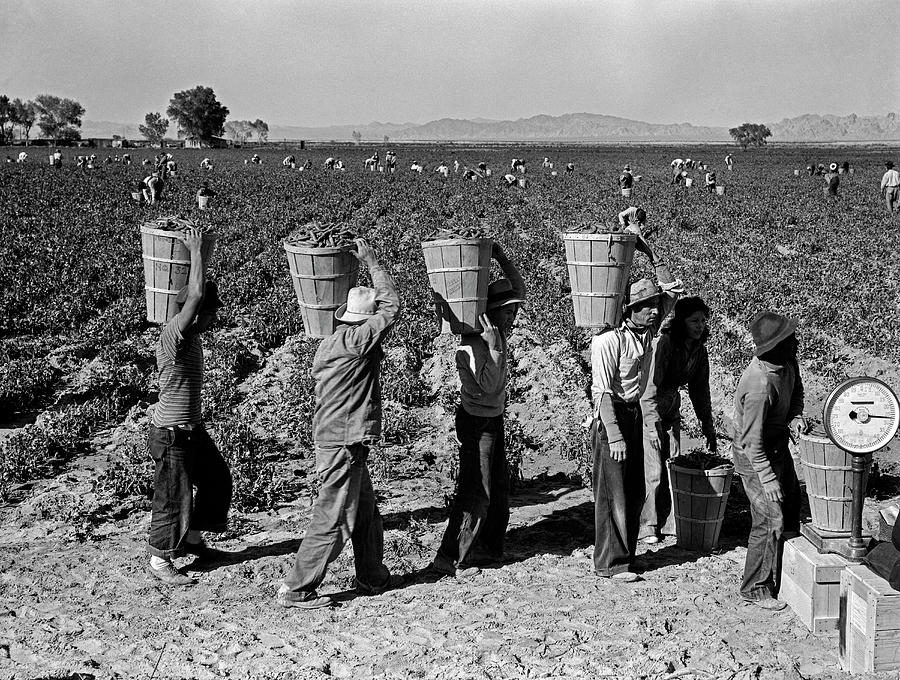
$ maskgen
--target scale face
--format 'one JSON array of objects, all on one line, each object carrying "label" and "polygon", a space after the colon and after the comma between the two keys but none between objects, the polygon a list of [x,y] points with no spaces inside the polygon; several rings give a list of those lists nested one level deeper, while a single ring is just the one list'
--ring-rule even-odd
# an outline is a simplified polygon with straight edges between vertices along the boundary
[{"label": "scale face", "polygon": [[836,387],[826,400],[824,408],[824,426],[828,435],[836,446],[852,454],[862,455],[874,452],[886,446],[895,435],[900,427],[900,402],[890,387],[878,379],[867,377],[856,377],[847,380]]}]

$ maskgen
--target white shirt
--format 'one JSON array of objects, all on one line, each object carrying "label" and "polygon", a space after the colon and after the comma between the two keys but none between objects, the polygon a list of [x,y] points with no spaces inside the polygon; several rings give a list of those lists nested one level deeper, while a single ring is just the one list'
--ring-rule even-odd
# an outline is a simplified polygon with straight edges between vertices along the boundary
[{"label": "white shirt", "polygon": [[900,186],[900,172],[894,169],[890,169],[884,173],[881,183],[881,189],[885,189],[887,187],[895,187]]},{"label": "white shirt", "polygon": [[597,414],[602,394],[610,394],[615,401],[637,403],[643,391],[645,370],[650,358],[649,348],[654,334],[649,331],[637,334],[624,324],[618,328],[593,337],[591,343],[591,356],[592,378],[591,394]]}]

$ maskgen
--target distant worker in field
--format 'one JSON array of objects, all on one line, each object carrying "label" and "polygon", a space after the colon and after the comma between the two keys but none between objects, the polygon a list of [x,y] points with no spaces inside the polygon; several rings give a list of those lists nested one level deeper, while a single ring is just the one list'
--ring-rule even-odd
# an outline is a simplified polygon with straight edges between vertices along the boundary
[{"label": "distant worker in field", "polygon": [[812,165],[807,165],[806,167],[806,171],[807,175],[811,177],[815,175],[815,167]]},{"label": "distant worker in field", "polygon": [[652,340],[683,290],[681,283],[673,278],[667,267],[653,252],[645,241],[639,237],[639,249],[650,257],[658,280],[642,279],[631,284],[621,326],[601,332],[592,338],[591,349],[593,419],[591,429],[593,456],[593,485],[595,508],[595,527],[594,570],[598,576],[628,583],[639,580],[639,576],[632,570],[639,533],[641,515],[645,500],[645,476],[643,423],[639,400],[646,381],[645,371],[652,351]]},{"label": "distant worker in field", "polygon": [[708,193],[715,193],[717,180],[715,171],[709,170],[711,171],[706,172],[705,179],[705,185]]},{"label": "distant worker in field", "polygon": [[735,470],[740,476],[751,507],[752,523],[740,593],[744,600],[769,610],[782,610],[787,603],[775,599],[779,565],[779,545],[783,537],[799,532],[800,488],[789,449],[789,439],[810,429],[803,417],[804,391],[797,361],[797,321],[771,312],[761,312],[750,322],[750,329],[755,346],[755,355],[741,376],[734,399],[733,455]]},{"label": "distant worker in field", "polygon": [[341,159],[337,159],[335,162],[334,167],[336,170],[343,171],[345,170],[345,166],[343,161]]},{"label": "distant worker in field", "polygon": [[57,148],[52,156],[53,162],[53,167],[58,168],[62,167],[62,155],[61,150]]},{"label": "distant worker in field", "polygon": [[733,171],[734,159],[733,155],[729,153],[725,156],[724,160],[729,171]]},{"label": "distant worker in field", "polygon": [[644,457],[645,497],[638,539],[650,544],[658,543],[660,536],[676,535],[666,463],[670,457],[681,454],[681,399],[679,389],[686,386],[709,451],[717,452],[717,441],[711,404],[708,354],[705,344],[709,335],[708,324],[710,309],[700,297],[683,297],[675,303],[671,320],[664,324],[652,347],[645,387],[640,401],[644,432]]},{"label": "distant worker in field", "polygon": [[676,158],[670,163],[670,167],[679,171],[683,170],[684,164],[684,160],[680,158]]},{"label": "distant worker in field", "polygon": [[377,168],[378,164],[378,156],[377,152],[370,157],[364,160],[364,169],[374,172]]},{"label": "distant worker in field", "polygon": [[672,177],[671,184],[675,185],[680,183],[686,178],[688,174],[686,170],[682,170],[679,166],[672,166]]},{"label": "distant worker in field", "polygon": [[823,189],[825,196],[837,196],[840,182],[837,163],[831,163],[829,167],[829,172],[825,173],[824,178],[825,185],[824,185]]},{"label": "distant worker in field", "polygon": [[446,180],[449,176],[449,167],[442,161],[439,166],[435,170],[435,172],[441,175]]},{"label": "distant worker in field", "polygon": [[209,157],[205,157],[201,162],[199,166],[201,170],[205,170],[208,171],[213,169],[213,165]]},{"label": "distant worker in field", "polygon": [[382,343],[391,330],[400,312],[400,300],[391,277],[380,265],[371,246],[364,239],[356,239],[355,256],[368,267],[374,288],[356,287],[350,290],[346,302],[334,313],[338,326],[332,335],[321,341],[312,364],[311,374],[315,381],[316,402],[313,423],[316,463],[321,479],[312,517],[291,569],[278,592],[277,601],[281,606],[311,609],[336,605],[331,597],[319,595],[317,591],[325,577],[328,565],[339,556],[348,538],[352,541],[356,574],[355,587],[359,595],[376,595],[395,585],[383,559],[383,526],[367,465],[370,445],[379,440],[382,432],[381,367],[384,354]]},{"label": "distant worker in field", "polygon": [[505,276],[488,286],[487,312],[478,319],[483,332],[462,334],[455,358],[460,381],[460,401],[455,414],[456,438],[459,443],[459,469],[456,494],[450,512],[449,520],[431,569],[461,579],[471,578],[480,572],[479,565],[499,562],[503,558],[505,537],[510,514],[504,419],[508,378],[508,343],[519,307],[525,302],[525,285],[519,272],[496,241],[492,247],[492,257],[500,266]]},{"label": "distant worker in field", "polygon": [[894,163],[891,161],[887,161],[883,164],[886,169],[881,181],[881,193],[885,200],[888,211],[892,216],[895,210],[900,210],[900,173],[894,169]]},{"label": "distant worker in field", "polygon": [[632,189],[634,184],[634,177],[631,170],[630,165],[626,164],[623,168],[621,175],[619,176],[618,183],[621,189]]},{"label": "distant worker in field", "polygon": [[453,163],[454,173],[454,174],[458,174],[460,169],[460,165],[459,161],[455,159]]},{"label": "distant worker in field", "polygon": [[23,151],[18,154],[17,159],[17,163],[24,163],[27,161],[28,155],[26,152]]},{"label": "distant worker in field", "polygon": [[484,177],[490,177],[492,174],[491,170],[487,166],[486,162],[479,162],[477,167],[480,174]]},{"label": "distant worker in field", "polygon": [[324,162],[324,168],[327,170],[334,170],[335,166],[335,159],[332,157],[328,157]]},{"label": "distant worker in field", "polygon": [[392,174],[394,173],[396,169],[397,159],[395,153],[392,151],[387,151],[385,158],[385,163],[386,171]]},{"label": "distant worker in field", "polygon": [[845,161],[841,164],[840,169],[841,173],[846,174],[848,174],[850,169],[850,163],[847,161]]},{"label": "distant worker in field", "polygon": [[260,156],[258,154],[254,153],[250,160],[251,164],[261,165],[262,164],[262,160]]},{"label": "distant worker in field", "polygon": [[423,172],[424,168],[425,167],[418,163],[418,161],[413,161],[413,162],[410,167],[410,170],[414,172],[421,173]]},{"label": "distant worker in field", "polygon": [[575,171],[575,167],[574,163],[570,162],[569,161],[566,165],[565,173],[572,173]]},{"label": "distant worker in field", "polygon": [[127,154],[127,153],[122,155],[121,161],[123,165],[128,166],[132,165],[132,160],[130,154]]},{"label": "distant worker in field", "polygon": [[552,167],[552,163],[550,161],[548,157],[545,157],[542,164],[542,168],[548,169]]},{"label": "distant worker in field", "polygon": [[479,178],[476,172],[466,166],[463,166],[463,171],[462,175],[464,180],[476,181]]},{"label": "distant worker in field", "polygon": [[503,176],[503,180],[507,188],[510,188],[518,186],[518,180],[516,176],[510,173],[508,173]]},{"label": "distant worker in field", "polygon": [[301,169],[308,170],[312,168],[312,163],[311,159],[307,159],[303,165],[302,164]]},{"label": "distant worker in field", "polygon": [[188,284],[176,296],[177,315],[164,326],[156,349],[159,389],[159,401],[152,410],[148,447],[156,467],[148,545],[150,556],[149,573],[169,586],[190,586],[196,582],[174,566],[173,559],[187,553],[201,560],[213,560],[222,554],[204,544],[201,532],[222,532],[226,530],[232,495],[232,478],[227,464],[206,430],[202,420],[203,349],[200,336],[215,323],[217,311],[222,305],[215,282],[205,278],[206,265],[202,255],[202,232],[190,228],[182,238],[190,253],[191,263]]},{"label": "distant worker in field", "polygon": [[154,204],[161,199],[165,185],[164,181],[158,172],[153,172],[144,179],[144,184],[143,195],[146,202],[150,204]]},{"label": "distant worker in field", "polygon": [[632,206],[620,212],[617,217],[619,224],[625,232],[633,233],[640,237],[646,237],[652,234],[652,230],[647,227],[647,216],[646,211],[642,208]]},{"label": "distant worker in field", "polygon": [[283,167],[287,167],[294,168],[296,167],[296,157],[292,154],[284,158],[282,162]]},{"label": "distant worker in field", "polygon": [[177,171],[177,163],[173,158],[169,158],[166,163],[166,169],[169,176],[174,177]]}]

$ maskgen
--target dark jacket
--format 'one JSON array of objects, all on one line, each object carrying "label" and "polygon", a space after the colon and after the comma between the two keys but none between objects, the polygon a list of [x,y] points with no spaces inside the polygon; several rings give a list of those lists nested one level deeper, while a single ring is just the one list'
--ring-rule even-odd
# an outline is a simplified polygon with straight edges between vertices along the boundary
[{"label": "dark jacket", "polygon": [[318,445],[345,445],[376,439],[380,436],[382,423],[380,372],[383,355],[382,342],[399,314],[400,301],[390,276],[379,267],[373,267],[370,271],[376,293],[377,311],[371,318],[358,325],[340,325],[331,336],[322,341],[315,356],[311,373],[316,382],[316,407],[313,423],[314,442]]}]

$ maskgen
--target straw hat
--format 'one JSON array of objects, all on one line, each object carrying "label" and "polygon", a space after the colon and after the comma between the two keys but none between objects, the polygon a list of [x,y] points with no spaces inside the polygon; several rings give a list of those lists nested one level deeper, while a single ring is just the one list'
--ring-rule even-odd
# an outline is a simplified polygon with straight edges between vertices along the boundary
[{"label": "straw hat", "polygon": [[522,298],[518,297],[509,279],[503,278],[490,284],[488,290],[487,309],[491,310],[511,304],[521,304],[525,302]]},{"label": "straw hat", "polygon": [[830,171],[834,171],[838,169],[838,167],[837,163],[831,163],[829,167]]},{"label": "straw hat", "polygon": [[644,278],[637,281],[631,285],[628,296],[628,301],[624,307],[627,309],[646,301],[659,298],[662,294],[661,290],[657,284],[649,279]]},{"label": "straw hat", "polygon": [[798,325],[798,320],[786,317],[773,312],[759,312],[750,323],[751,335],[756,346],[755,353],[757,357],[771,350],[795,332]]},{"label": "straw hat", "polygon": [[630,165],[626,164],[623,169],[623,171],[631,171]]},{"label": "straw hat", "polygon": [[363,287],[355,287],[350,289],[346,303],[340,306],[334,313],[335,319],[341,322],[350,324],[362,322],[372,317],[377,310],[376,293],[375,288]]}]

